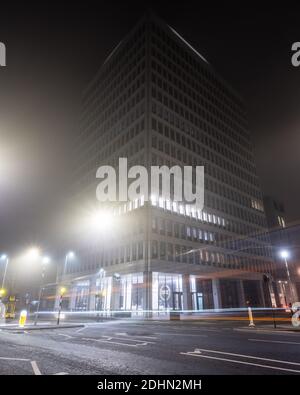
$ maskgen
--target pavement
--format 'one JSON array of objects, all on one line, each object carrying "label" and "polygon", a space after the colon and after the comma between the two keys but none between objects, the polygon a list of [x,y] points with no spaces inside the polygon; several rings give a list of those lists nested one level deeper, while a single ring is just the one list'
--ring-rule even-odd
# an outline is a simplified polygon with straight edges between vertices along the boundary
[{"label": "pavement", "polygon": [[296,332],[280,330],[273,330],[270,325],[265,331],[261,327],[249,328],[246,323],[227,321],[197,321],[193,322],[175,321],[153,321],[116,320],[97,323],[88,323],[80,327],[64,327],[30,331],[16,332],[4,329],[0,329],[0,374],[45,375],[155,375],[180,375],[185,374],[208,375],[220,374],[231,375],[252,374],[265,375],[275,375],[300,374],[300,335]]},{"label": "pavement", "polygon": [[2,330],[7,331],[22,332],[27,331],[38,330],[36,331],[43,330],[63,329],[68,328],[77,328],[84,327],[84,324],[80,323],[76,324],[77,323],[71,324],[62,324],[58,325],[53,323],[46,324],[42,323],[40,323],[36,325],[32,323],[28,324],[26,324],[22,327],[17,324],[8,324],[0,325],[0,331]]}]

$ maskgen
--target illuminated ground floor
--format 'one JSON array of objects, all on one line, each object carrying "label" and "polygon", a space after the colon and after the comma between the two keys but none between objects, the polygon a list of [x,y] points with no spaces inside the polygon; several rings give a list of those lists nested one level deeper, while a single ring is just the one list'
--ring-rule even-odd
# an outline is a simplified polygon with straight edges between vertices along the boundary
[{"label": "illuminated ground floor", "polygon": [[[63,297],[62,306],[64,310],[77,311],[141,311],[149,310],[153,311],[186,310],[200,311],[204,309],[235,308],[250,306],[255,307],[266,307],[276,304],[275,297],[270,283],[266,281],[264,275],[258,274],[248,278],[242,277],[219,278],[215,276],[211,277],[191,274],[169,273],[155,271],[151,272],[139,272],[123,274],[107,274],[103,271],[96,275],[86,276],[69,282],[66,293]],[[58,296],[56,302],[57,308],[59,298]]]}]

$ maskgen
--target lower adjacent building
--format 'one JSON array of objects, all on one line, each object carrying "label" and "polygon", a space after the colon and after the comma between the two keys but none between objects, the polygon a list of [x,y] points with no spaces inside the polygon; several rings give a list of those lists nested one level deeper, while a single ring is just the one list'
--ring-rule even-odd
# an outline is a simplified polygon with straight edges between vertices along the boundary
[{"label": "lower adjacent building", "polygon": [[264,204],[269,231],[273,254],[273,258],[275,265],[274,275],[276,287],[277,303],[278,306],[287,306],[300,300],[300,251],[299,247],[300,233],[300,229],[298,224],[291,225],[287,224],[285,211],[283,203],[269,196],[264,196]]}]

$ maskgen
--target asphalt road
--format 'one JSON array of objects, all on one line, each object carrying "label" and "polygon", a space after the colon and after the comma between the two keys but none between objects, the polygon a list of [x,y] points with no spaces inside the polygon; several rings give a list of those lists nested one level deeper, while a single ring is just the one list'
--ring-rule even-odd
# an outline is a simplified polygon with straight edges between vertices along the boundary
[{"label": "asphalt road", "polygon": [[274,332],[270,331],[264,332],[249,328],[244,324],[225,322],[193,322],[119,321],[89,324],[82,328],[43,330],[30,331],[23,333],[0,330],[0,374],[50,375],[61,374],[131,375],[178,374],[226,374],[230,375],[251,374],[300,374],[300,333]]}]

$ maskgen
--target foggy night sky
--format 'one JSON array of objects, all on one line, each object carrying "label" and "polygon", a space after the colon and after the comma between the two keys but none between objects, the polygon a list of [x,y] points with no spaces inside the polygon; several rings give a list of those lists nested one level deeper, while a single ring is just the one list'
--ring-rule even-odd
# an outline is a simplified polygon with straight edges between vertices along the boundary
[{"label": "foggy night sky", "polygon": [[0,68],[0,251],[14,251],[34,242],[53,250],[62,230],[63,212],[69,196],[69,183],[71,168],[72,141],[78,130],[78,117],[82,90],[98,69],[105,58],[143,14],[148,5],[205,56],[214,67],[243,97],[248,106],[259,175],[264,193],[272,195],[284,202],[289,222],[298,222],[300,215],[300,184],[299,180],[300,160],[300,68],[294,68],[291,64],[291,47],[293,42],[300,41],[299,7],[267,3],[269,7],[253,2],[248,6],[226,2],[226,6],[199,1],[185,1],[135,2],[125,1],[66,3],[62,5],[53,1],[48,6],[28,1],[27,6],[21,5],[0,6],[0,40],[7,46],[7,67]]}]

